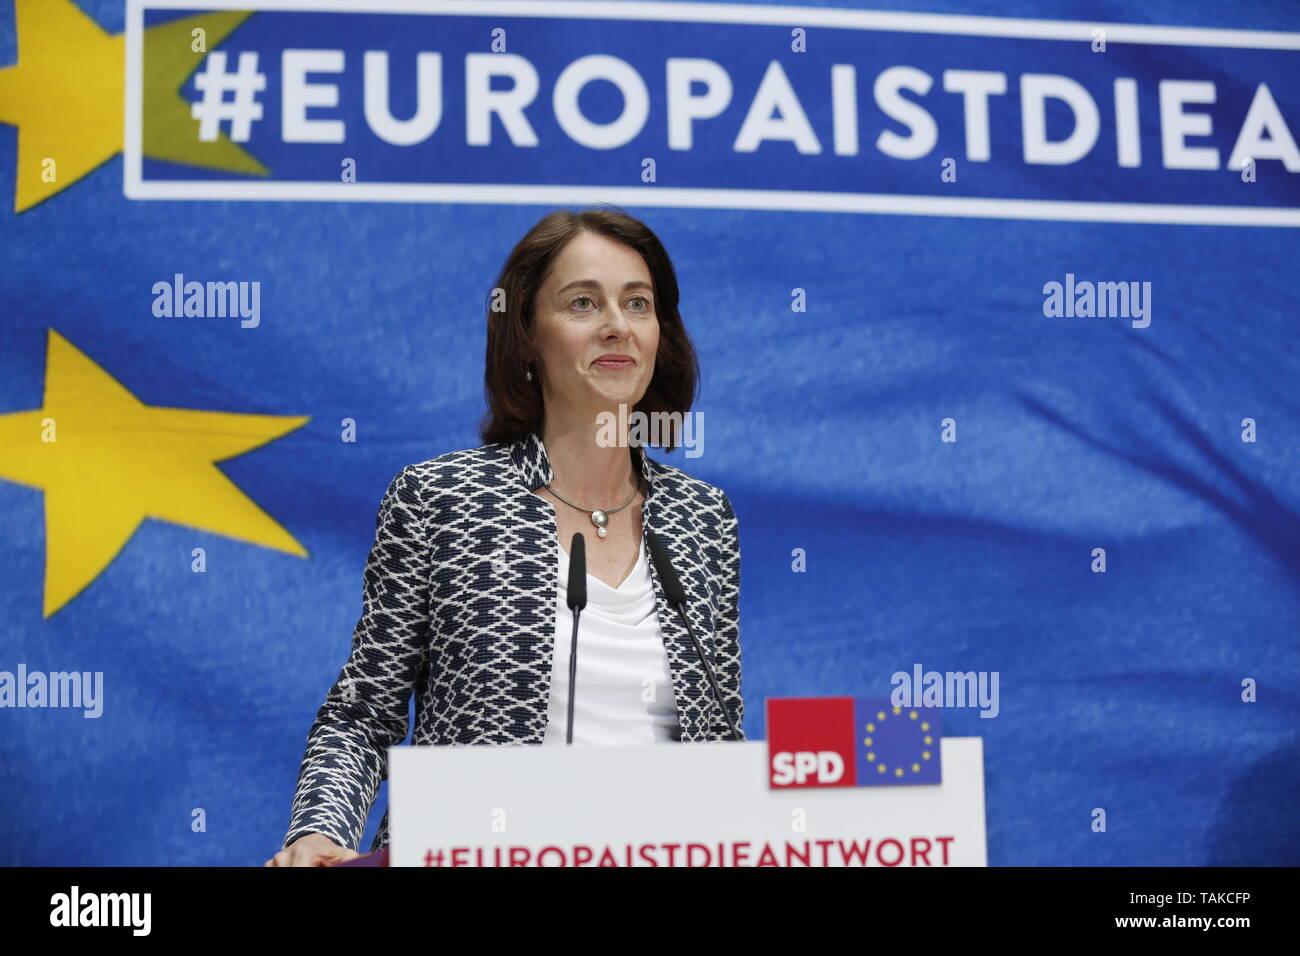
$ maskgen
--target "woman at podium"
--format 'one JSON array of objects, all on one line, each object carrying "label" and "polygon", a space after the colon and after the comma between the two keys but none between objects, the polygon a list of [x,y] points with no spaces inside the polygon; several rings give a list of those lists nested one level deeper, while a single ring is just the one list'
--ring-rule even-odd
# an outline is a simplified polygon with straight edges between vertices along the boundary
[{"label": "woman at podium", "polygon": [[[698,384],[697,357],[680,315],[676,273],[660,240],[644,223],[612,208],[552,212],[530,229],[508,256],[487,303],[485,386],[488,410],[480,426],[481,445],[406,466],[392,480],[378,507],[375,536],[364,571],[363,605],[347,660],[310,727],[283,846],[266,865],[324,865],[357,857],[366,819],[387,768],[387,749],[406,739],[410,697],[416,699],[413,745],[566,745],[569,693],[573,689],[573,746],[684,743],[742,738],[738,520],[724,491],[646,454],[647,444],[702,453],[703,423],[691,410]],[[576,680],[569,688],[569,656],[573,619],[567,592],[574,535],[583,535],[587,598],[580,612]],[[685,595],[680,614],[665,586],[663,559]],[[389,844],[386,812],[370,850]]]}]

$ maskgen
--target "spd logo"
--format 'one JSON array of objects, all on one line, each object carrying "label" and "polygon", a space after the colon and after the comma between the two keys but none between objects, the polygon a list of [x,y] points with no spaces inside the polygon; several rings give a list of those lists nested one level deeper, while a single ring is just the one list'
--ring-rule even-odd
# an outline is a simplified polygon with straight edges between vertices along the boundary
[{"label": "spd logo", "polygon": [[926,707],[896,708],[888,698],[829,697],[768,699],[767,704],[767,729],[769,749],[769,785],[773,788],[941,784],[941,710]]},{"label": "spd logo", "polygon": [[845,762],[839,753],[832,751],[813,752],[809,751],[794,752],[786,751],[774,755],[772,759],[772,783],[778,785],[813,785],[805,783],[811,778],[816,784],[831,785],[839,782],[844,776]]}]

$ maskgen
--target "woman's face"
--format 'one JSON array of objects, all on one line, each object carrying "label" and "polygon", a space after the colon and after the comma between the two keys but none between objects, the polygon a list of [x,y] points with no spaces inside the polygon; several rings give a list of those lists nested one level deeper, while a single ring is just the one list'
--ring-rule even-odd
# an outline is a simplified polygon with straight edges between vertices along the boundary
[{"label": "woman's face", "polygon": [[[629,415],[651,383],[660,333],[650,272],[638,252],[604,236],[583,232],[570,241],[553,260],[552,268],[535,298],[533,333],[547,414],[567,418],[589,418],[594,425],[599,411],[617,411],[618,404],[625,404]],[[607,356],[623,356],[623,361],[602,360]]]}]

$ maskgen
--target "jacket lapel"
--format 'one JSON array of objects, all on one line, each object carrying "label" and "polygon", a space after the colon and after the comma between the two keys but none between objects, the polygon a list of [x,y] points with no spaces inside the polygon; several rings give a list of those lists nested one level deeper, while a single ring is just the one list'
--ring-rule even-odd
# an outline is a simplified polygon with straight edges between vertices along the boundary
[{"label": "jacket lapel", "polygon": [[[662,493],[657,501],[647,501],[643,511],[643,526],[654,532],[662,544],[681,583],[686,597],[685,611],[706,653],[711,655],[713,644],[713,623],[703,567],[703,558],[696,545],[694,516],[686,503]],[[656,567],[651,560],[650,565],[655,594],[656,609],[672,674],[682,740],[687,742],[717,739],[710,731],[710,716],[717,713],[711,689],[689,633],[677,609],[669,604]],[[667,483],[660,482],[661,492]]]}]

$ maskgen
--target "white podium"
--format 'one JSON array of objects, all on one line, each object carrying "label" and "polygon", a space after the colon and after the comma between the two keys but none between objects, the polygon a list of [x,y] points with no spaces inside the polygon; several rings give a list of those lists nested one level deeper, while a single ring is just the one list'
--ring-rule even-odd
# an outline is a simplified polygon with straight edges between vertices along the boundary
[{"label": "white podium", "polygon": [[987,866],[982,738],[942,738],[942,785],[770,789],[767,741],[654,744],[628,747],[454,746],[402,746],[389,748],[390,866]]}]

